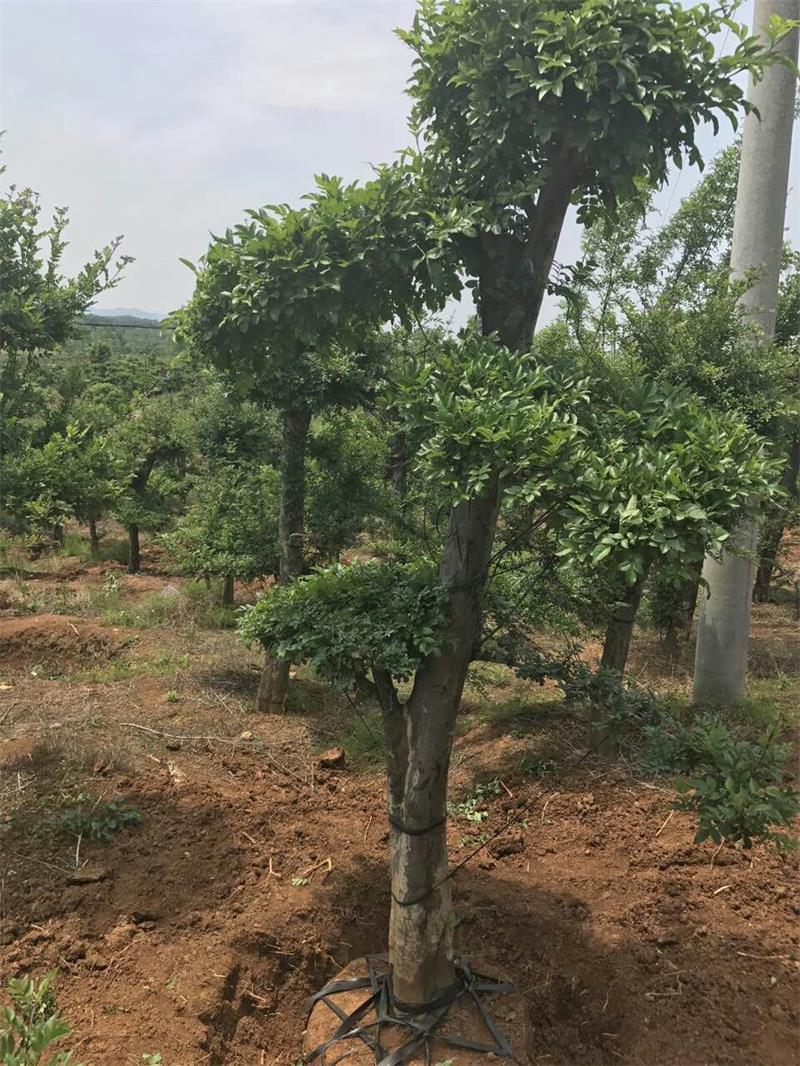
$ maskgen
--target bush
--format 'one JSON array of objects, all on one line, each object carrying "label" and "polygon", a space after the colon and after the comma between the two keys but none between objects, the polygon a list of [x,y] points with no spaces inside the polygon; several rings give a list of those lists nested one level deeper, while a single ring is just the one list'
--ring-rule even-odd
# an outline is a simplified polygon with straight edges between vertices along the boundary
[{"label": "bush", "polygon": [[755,841],[770,841],[783,848],[795,847],[793,839],[771,827],[789,827],[800,811],[799,793],[787,785],[783,768],[789,755],[789,746],[773,742],[777,726],[755,743],[735,733],[712,715],[705,715],[691,726],[668,718],[656,725],[645,727],[645,761],[655,770],[678,772],[687,776],[677,784],[682,797],[675,804],[677,809],[695,812],[698,818],[697,843],[709,839],[720,845],[724,840],[747,848]]},{"label": "bush", "polygon": [[368,687],[368,674],[373,666],[384,668],[399,680],[409,679],[426,655],[440,649],[448,593],[425,568],[389,563],[336,564],[286,586],[275,587],[254,605],[243,608],[239,629],[246,642],[262,644],[273,656],[299,664],[309,663],[317,675],[329,681],[338,691],[358,691]]}]

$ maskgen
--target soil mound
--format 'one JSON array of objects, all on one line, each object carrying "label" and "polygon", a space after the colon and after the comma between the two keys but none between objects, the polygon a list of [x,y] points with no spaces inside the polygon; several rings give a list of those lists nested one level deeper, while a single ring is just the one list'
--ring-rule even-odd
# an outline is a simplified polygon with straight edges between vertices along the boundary
[{"label": "soil mound", "polygon": [[44,614],[21,618],[16,618],[0,621],[0,666],[6,670],[25,669],[37,664],[50,668],[91,660],[112,658],[119,650],[120,642],[114,632],[86,623],[79,619],[59,615]]}]

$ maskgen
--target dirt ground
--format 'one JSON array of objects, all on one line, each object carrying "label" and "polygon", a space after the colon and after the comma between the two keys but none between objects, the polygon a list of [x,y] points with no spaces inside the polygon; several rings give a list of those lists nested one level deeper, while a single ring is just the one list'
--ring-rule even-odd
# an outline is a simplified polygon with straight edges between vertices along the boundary
[{"label": "dirt ground", "polygon": [[[312,681],[297,677],[290,707],[282,718],[251,713],[259,660],[230,630],[208,629],[182,617],[143,629],[103,623],[84,612],[27,614],[9,593],[0,628],[0,975],[40,974],[57,965],[59,1007],[72,1026],[76,1059],[90,1066],[132,1066],[158,1051],[165,1066],[292,1064],[300,1059],[307,999],[352,959],[384,950],[389,900],[383,774],[363,767],[372,725]],[[670,783],[642,779],[634,767],[583,756],[582,728],[551,693],[496,672],[488,682],[470,684],[453,761],[452,795],[467,796],[477,781],[499,781],[480,826],[457,814],[450,819],[451,861],[469,860],[453,877],[460,949],[486,972],[513,979],[525,1009],[508,1038],[520,1042],[519,1061],[544,1066],[575,1064],[791,1066],[800,1061],[800,903],[797,859],[760,846],[749,852],[694,844],[691,818],[670,811]],[[794,707],[800,694],[798,625],[789,606],[757,608],[754,668],[774,698]],[[56,828],[59,811],[114,800],[140,811],[140,826],[121,830],[108,844],[80,840]],[[31,581],[47,607],[48,592],[102,585],[104,569],[75,567]],[[685,691],[687,671],[663,666],[648,641],[636,648],[634,671]],[[119,578],[119,595],[132,601],[179,582],[150,570],[139,578]],[[342,743],[348,755],[344,769],[319,769],[319,752]],[[481,842],[511,821],[506,831],[482,847]]]}]

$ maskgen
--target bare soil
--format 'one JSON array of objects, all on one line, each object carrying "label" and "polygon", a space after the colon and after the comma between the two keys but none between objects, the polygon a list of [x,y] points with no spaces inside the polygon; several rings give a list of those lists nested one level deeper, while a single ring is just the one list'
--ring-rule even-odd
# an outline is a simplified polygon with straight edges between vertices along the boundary
[{"label": "bare soil", "polygon": [[[389,904],[383,774],[357,766],[347,738],[355,717],[352,708],[309,679],[296,678],[291,705],[282,718],[252,714],[259,656],[239,646],[234,633],[173,624],[131,633],[76,617],[36,615],[0,621],[0,957],[1,978],[59,967],[58,1004],[74,1029],[70,1045],[86,1066],[141,1066],[143,1053],[161,1052],[164,1066],[294,1064],[302,1053],[307,998],[353,959],[384,950]],[[800,936],[797,859],[760,846],[748,852],[695,844],[691,817],[670,811],[670,782],[642,780],[635,768],[584,756],[582,725],[546,690],[498,675],[489,687],[471,686],[465,704],[466,729],[454,748],[452,791],[456,799],[490,778],[503,782],[480,825],[452,816],[449,837],[454,885],[462,953],[516,984],[523,1016],[504,1019],[522,1062],[544,1066],[723,1064],[786,1066],[799,1062]],[[59,811],[113,799],[140,810],[142,823],[102,845],[53,830]],[[790,607],[760,607],[756,613],[758,662],[797,663],[800,646]],[[134,676],[102,683],[30,675],[48,657],[82,666],[121,658],[136,665]],[[633,671],[676,692],[686,688],[688,672],[660,663],[650,641],[638,643]],[[339,743],[348,750],[344,768],[320,770],[318,753]],[[797,705],[797,676],[774,686],[774,698]],[[141,579],[150,591],[176,580],[149,573]],[[187,653],[189,666],[148,668],[148,662],[174,662]]]}]

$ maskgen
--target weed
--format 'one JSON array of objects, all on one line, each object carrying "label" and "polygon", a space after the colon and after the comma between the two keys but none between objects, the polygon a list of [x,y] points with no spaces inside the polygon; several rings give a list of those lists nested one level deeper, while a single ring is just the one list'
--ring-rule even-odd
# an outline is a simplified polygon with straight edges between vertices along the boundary
[{"label": "weed", "polygon": [[[70,1027],[58,1012],[53,986],[58,971],[52,970],[37,984],[29,978],[11,979],[6,988],[14,1006],[3,1008],[0,1014],[3,1024],[0,1034],[0,1061],[6,1066],[36,1066],[43,1062],[44,1053],[56,1043],[71,1033]],[[71,1052],[58,1051],[48,1059],[48,1066],[77,1066]]]},{"label": "weed", "polygon": [[177,690],[171,689],[166,691],[164,698],[166,703],[175,703],[179,702],[180,698],[179,692]]},{"label": "weed", "polygon": [[448,814],[452,817],[461,817],[473,824],[480,824],[488,818],[489,812],[485,806],[486,801],[493,796],[499,795],[501,791],[501,786],[498,778],[482,784],[478,784],[474,787],[473,792],[460,802],[448,802]]},{"label": "weed", "polygon": [[292,885],[295,887],[303,887],[307,886],[310,882],[310,877],[301,877],[292,877]]},{"label": "weed", "polygon": [[93,840],[107,843],[111,842],[116,834],[124,829],[139,826],[141,819],[141,813],[136,809],[114,801],[99,802],[88,808],[82,804],[64,812],[49,821],[48,826],[54,833],[69,833],[75,836],[81,836],[87,840]]},{"label": "weed", "polygon": [[144,1066],[162,1066],[163,1061],[161,1052],[156,1052],[154,1053],[144,1053],[142,1057]]},{"label": "weed", "polygon": [[557,763],[553,759],[539,758],[530,755],[523,758],[520,768],[525,775],[536,777],[548,777],[554,775],[558,769]]}]

